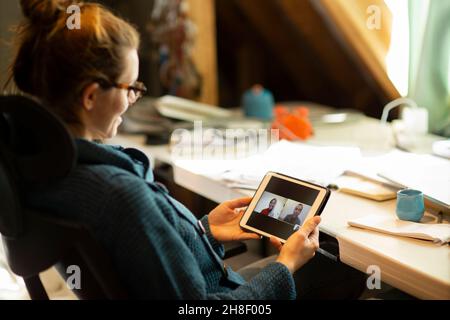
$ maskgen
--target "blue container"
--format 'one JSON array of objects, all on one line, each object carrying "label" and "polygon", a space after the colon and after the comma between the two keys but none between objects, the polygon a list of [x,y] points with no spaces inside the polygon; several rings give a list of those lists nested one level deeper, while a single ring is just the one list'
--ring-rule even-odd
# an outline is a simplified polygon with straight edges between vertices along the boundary
[{"label": "blue container", "polygon": [[396,213],[399,219],[404,220],[418,222],[422,219],[425,210],[424,205],[424,197],[422,192],[417,190],[409,189],[405,189],[397,192],[397,200]]},{"label": "blue container", "polygon": [[244,109],[244,113],[246,117],[257,118],[263,120],[269,121],[273,119],[273,109],[275,104],[273,94],[268,90],[259,85],[255,85],[252,89],[246,91],[242,98],[242,104]]}]

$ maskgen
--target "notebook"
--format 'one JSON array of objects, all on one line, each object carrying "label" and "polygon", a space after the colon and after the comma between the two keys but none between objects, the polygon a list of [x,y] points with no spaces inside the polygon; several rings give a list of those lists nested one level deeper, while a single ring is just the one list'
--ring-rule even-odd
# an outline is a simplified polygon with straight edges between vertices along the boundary
[{"label": "notebook", "polygon": [[377,201],[383,201],[388,200],[395,199],[398,188],[393,187],[381,182],[379,182],[347,171],[335,180],[335,183],[338,187],[340,192],[346,193],[358,196]]},{"label": "notebook", "polygon": [[348,225],[355,227],[362,228],[375,231],[398,236],[407,237],[432,241],[436,243],[443,244],[450,241],[450,224],[438,223],[440,224],[428,224],[418,223],[400,220],[395,217],[387,216],[370,215],[360,218],[348,221]]}]

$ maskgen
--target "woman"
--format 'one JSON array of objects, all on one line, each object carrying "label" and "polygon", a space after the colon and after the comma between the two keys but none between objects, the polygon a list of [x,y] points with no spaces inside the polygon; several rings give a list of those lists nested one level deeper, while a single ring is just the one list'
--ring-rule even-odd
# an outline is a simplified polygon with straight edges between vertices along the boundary
[{"label": "woman", "polygon": [[276,206],[277,200],[278,199],[274,198],[269,202],[269,204],[268,208],[263,209],[260,214],[267,216],[270,216],[271,213],[275,206]]},{"label": "woman", "polygon": [[113,137],[122,121],[121,117],[146,89],[137,81],[139,65],[138,53],[139,35],[133,27],[100,5],[92,3],[81,4],[81,28],[70,30],[66,27],[67,14],[66,9],[73,2],[57,0],[20,0],[25,19],[18,30],[18,51],[12,67],[14,82],[20,90],[39,99],[46,107],[63,120],[75,138],[78,154],[77,166],[68,177],[46,189],[28,195],[30,204],[69,219],[76,219],[90,226],[94,235],[110,254],[123,282],[133,298],[230,299],[292,299],[297,296],[292,274],[313,257],[318,246],[318,231],[319,217],[310,220],[281,247],[279,242],[272,240],[273,244],[281,250],[276,260],[266,265],[250,281],[245,281],[239,274],[224,266],[222,259],[224,254],[222,242],[260,238],[256,235],[240,230],[239,221],[244,212],[235,210],[249,205],[250,197],[224,202],[199,221],[181,204],[171,197],[163,186],[154,181],[148,158],[138,150],[100,144],[95,142]]}]

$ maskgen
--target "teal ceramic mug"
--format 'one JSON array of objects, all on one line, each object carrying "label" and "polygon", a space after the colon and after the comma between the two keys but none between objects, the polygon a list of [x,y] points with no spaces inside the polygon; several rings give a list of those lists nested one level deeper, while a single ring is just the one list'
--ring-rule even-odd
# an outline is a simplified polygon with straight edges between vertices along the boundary
[{"label": "teal ceramic mug", "polygon": [[399,219],[404,220],[418,222],[422,219],[425,210],[424,205],[424,197],[422,192],[418,190],[408,189],[404,189],[397,192],[397,198],[396,213]]}]

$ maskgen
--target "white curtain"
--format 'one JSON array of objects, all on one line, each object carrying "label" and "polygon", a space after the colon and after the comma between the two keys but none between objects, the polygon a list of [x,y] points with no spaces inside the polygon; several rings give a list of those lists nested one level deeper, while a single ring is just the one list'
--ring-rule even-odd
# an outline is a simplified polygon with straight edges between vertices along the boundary
[{"label": "white curtain", "polygon": [[430,131],[450,138],[450,1],[434,0],[425,1],[423,0],[409,0],[410,53],[409,56],[409,87],[408,96],[417,102],[419,106],[427,108],[429,112],[429,125]]}]

